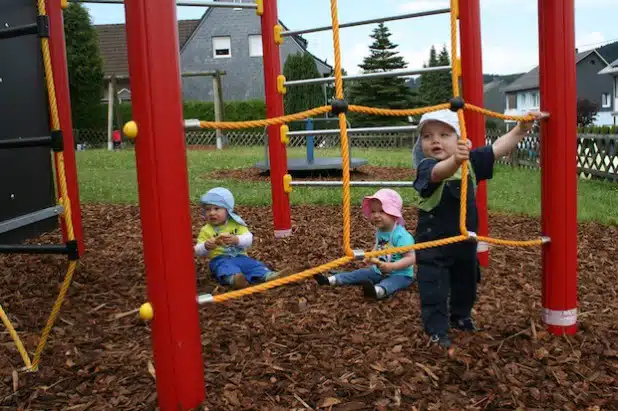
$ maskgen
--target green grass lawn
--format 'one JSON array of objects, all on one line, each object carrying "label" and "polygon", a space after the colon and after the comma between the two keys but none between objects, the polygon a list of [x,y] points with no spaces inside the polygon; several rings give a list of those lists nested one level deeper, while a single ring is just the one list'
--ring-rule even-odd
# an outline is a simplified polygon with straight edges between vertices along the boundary
[{"label": "green grass lawn", "polygon": [[[81,200],[86,203],[137,203],[137,185],[135,165],[135,153],[131,150],[112,152],[101,150],[76,152],[77,157]],[[207,174],[218,169],[233,169],[253,166],[258,161],[263,161],[264,148],[233,147],[224,151],[188,151],[188,171],[191,201],[196,201],[200,194],[217,185],[229,188],[235,195],[237,203],[245,205],[270,205],[270,188],[267,182],[243,181],[224,179],[213,180],[205,178]],[[540,171],[498,166],[494,178],[488,182],[489,208],[494,211],[538,216],[540,212]],[[615,224],[618,219],[618,184],[600,181],[578,180],[578,213],[580,220],[591,220]],[[369,165],[411,167],[411,154],[410,150],[364,149],[353,149],[353,157],[368,158]],[[341,203],[341,188],[295,187],[290,199],[293,204],[309,203],[337,205]],[[376,188],[352,188],[352,204],[358,204],[363,195],[373,192]],[[399,188],[405,202],[415,204],[416,198],[413,188]],[[338,156],[338,150],[317,150],[315,156]],[[303,148],[287,150],[290,157],[302,157],[306,154]]]}]

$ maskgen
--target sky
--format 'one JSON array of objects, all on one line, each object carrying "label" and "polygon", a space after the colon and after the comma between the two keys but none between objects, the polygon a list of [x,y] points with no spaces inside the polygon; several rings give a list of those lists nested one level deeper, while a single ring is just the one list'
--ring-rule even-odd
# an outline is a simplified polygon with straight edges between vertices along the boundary
[{"label": "sky", "polygon": [[[537,0],[481,0],[481,25],[483,64],[483,72],[487,74],[508,74],[525,72],[538,65],[538,25]],[[427,61],[432,44],[440,50],[445,44],[450,53],[450,23],[448,14],[443,14],[397,21],[385,23],[392,33],[391,41],[398,45],[398,50],[408,63],[408,68],[420,68]],[[575,26],[576,44],[580,51],[597,47],[612,41],[618,41],[618,26],[615,19],[618,8],[618,0],[576,0],[576,22]],[[339,23],[449,7],[449,0],[379,0],[380,7],[375,6],[379,3],[374,0],[338,0]],[[329,0],[278,0],[279,19],[291,30],[295,30],[331,25]],[[359,73],[358,65],[368,53],[368,47],[372,40],[369,36],[377,24],[341,29],[342,66],[350,74]],[[308,42],[309,51],[334,66],[334,56],[331,31],[302,35]],[[88,4],[93,24],[124,23],[123,5],[97,4]],[[206,9],[196,7],[177,7],[177,19],[199,19]]]}]

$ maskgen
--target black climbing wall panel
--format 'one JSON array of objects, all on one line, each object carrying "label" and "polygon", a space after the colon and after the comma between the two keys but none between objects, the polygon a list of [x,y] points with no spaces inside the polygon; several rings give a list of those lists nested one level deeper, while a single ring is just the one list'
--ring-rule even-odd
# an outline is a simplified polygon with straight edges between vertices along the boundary
[{"label": "black climbing wall panel", "polygon": [[[19,138],[38,137],[50,135],[48,106],[40,39],[37,34],[0,40],[0,140]],[[49,147],[30,147],[14,149],[0,149],[0,221],[5,221],[22,215],[55,205],[55,196],[52,163],[52,154]],[[38,14],[36,0],[0,0],[0,29],[35,23]],[[0,235],[0,243],[16,243],[54,229],[59,224],[56,217]]]}]

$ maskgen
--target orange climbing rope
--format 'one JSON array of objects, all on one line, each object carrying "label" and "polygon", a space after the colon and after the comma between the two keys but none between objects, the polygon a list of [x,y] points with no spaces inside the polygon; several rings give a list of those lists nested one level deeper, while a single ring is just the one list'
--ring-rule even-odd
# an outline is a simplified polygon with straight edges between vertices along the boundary
[{"label": "orange climbing rope", "polygon": [[[0,305],[0,317],[11,335],[28,371],[37,371],[42,353],[46,345],[50,333],[59,313],[77,266],[77,261],[71,259],[59,293],[53,306],[36,348],[32,361],[29,356],[11,322]],[[41,37],[41,43],[50,114],[52,130],[60,130],[60,125],[55,88],[53,80],[53,70],[48,37]],[[68,241],[76,240],[72,223],[71,206],[68,194],[63,151],[56,152],[56,164],[59,177],[60,201],[64,209],[64,219]],[[38,0],[38,11],[40,16],[46,16],[45,0]]]},{"label": "orange climbing rope", "polygon": [[[468,186],[468,162],[464,161],[461,168],[462,172],[460,226],[461,235],[448,238],[385,250],[364,252],[360,251],[355,252],[351,246],[350,169],[349,144],[345,111],[337,113],[341,132],[341,153],[343,161],[342,197],[343,219],[343,249],[345,256],[325,264],[277,280],[214,296],[208,301],[221,302],[238,298],[302,280],[317,274],[339,267],[359,258],[370,258],[388,254],[398,253],[435,247],[466,241],[482,241],[495,244],[520,247],[537,246],[547,242],[548,238],[542,238],[523,241],[505,240],[478,236],[474,233],[468,232],[466,225],[467,206],[466,197]],[[239,122],[200,122],[201,128],[225,128],[230,129],[282,124],[289,121],[308,117],[312,114],[324,113],[332,111],[331,107],[325,106],[295,114],[262,120]],[[452,85],[454,98],[460,97],[459,79],[461,75],[461,65],[457,50],[458,39],[457,34],[457,24],[459,12],[459,0],[451,0],[451,15]],[[352,105],[348,105],[348,111],[383,116],[411,116],[451,108],[451,102],[420,108],[399,110]],[[335,60],[335,99],[343,100],[343,82],[341,68],[341,57],[337,0],[330,0]],[[510,116],[495,112],[470,104],[465,104],[457,110],[460,126],[462,140],[467,141],[467,132],[464,115],[465,109],[505,120],[526,121],[534,120],[534,116]],[[148,309],[143,312],[152,312],[152,306]]]}]

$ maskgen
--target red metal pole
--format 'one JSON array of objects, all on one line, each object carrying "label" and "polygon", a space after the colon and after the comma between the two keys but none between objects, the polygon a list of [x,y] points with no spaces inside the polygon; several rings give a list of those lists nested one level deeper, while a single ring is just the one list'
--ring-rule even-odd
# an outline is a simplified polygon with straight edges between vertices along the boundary
[{"label": "red metal pole", "polygon": [[178,38],[175,0],[134,0],[125,2],[127,46],[132,98],[133,120],[137,124],[136,161],[148,298],[153,308],[152,338],[159,406],[163,410],[185,410],[195,408],[203,401],[205,393],[192,240],[189,197],[179,62]]},{"label": "red metal pole", "polygon": [[[61,7],[61,0],[46,0],[46,10],[49,18],[50,34],[49,40],[50,56],[53,72],[59,119],[63,137],[64,147],[63,154],[68,194],[71,206],[72,223],[75,237],[78,243],[78,250],[80,257],[85,252],[77,175],[77,170],[75,154],[68,74],[63,17]],[[62,224],[63,240],[67,241],[66,225],[63,217]],[[57,186],[59,187],[60,181],[56,159],[55,155],[56,173]]]},{"label": "red metal pole", "polygon": [[538,0],[539,31],[539,57],[541,110],[550,114],[550,118],[543,122],[541,142],[542,184],[542,231],[552,241],[543,247],[543,320],[548,326],[549,331],[555,334],[574,334],[577,330],[577,191],[576,147],[577,141],[576,118],[576,78],[574,20],[574,0]]},{"label": "red metal pole", "polygon": [[[461,45],[462,88],[464,101],[482,107],[484,106],[484,86],[482,60],[480,4],[480,0],[460,0],[459,18]],[[467,110],[465,110],[465,118],[467,130],[474,147],[479,147],[486,144],[485,136],[486,136],[485,118],[482,114]],[[478,184],[476,195],[479,223],[478,234],[482,236],[488,236],[487,186],[485,180]],[[486,243],[479,243],[477,254],[480,264],[484,267],[488,267],[488,248]]]},{"label": "red metal pole", "polygon": [[[266,109],[267,118],[278,117],[284,115],[283,97],[277,90],[277,78],[281,73],[281,66],[279,45],[275,43],[274,26],[278,24],[277,0],[264,0],[264,8],[261,18],[261,24],[263,51],[264,78]],[[287,156],[285,144],[281,142],[280,131],[280,126],[269,126],[268,131],[272,205],[274,224],[275,237],[279,238],[291,236],[291,217],[289,195],[284,191],[283,178],[287,171]]]}]

